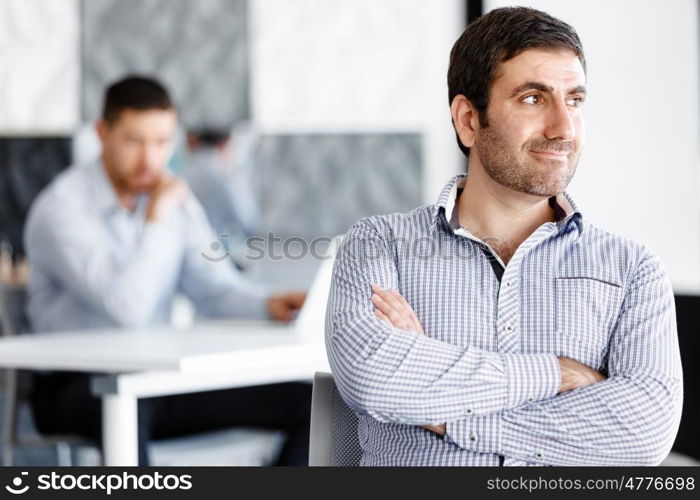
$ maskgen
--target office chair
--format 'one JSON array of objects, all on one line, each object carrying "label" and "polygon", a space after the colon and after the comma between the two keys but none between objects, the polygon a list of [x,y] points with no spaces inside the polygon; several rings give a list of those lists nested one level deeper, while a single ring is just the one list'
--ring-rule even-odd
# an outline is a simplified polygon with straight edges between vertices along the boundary
[{"label": "office chair", "polygon": [[358,434],[358,418],[354,411],[348,407],[341,397],[330,373],[317,372],[314,377],[312,400],[309,458],[309,466],[358,466],[362,455]]},{"label": "office chair", "polygon": [[[8,368],[4,370],[4,393],[5,397],[2,426],[2,465],[11,467],[14,463],[14,453],[16,448],[22,446],[56,446],[58,466],[72,466],[71,445],[78,446],[95,446],[79,436],[67,436],[61,435],[20,437],[18,430],[19,412],[22,404],[28,401],[31,390],[31,375],[28,371]],[[13,336],[23,333],[26,329],[26,319],[24,313],[24,308],[26,301],[26,288],[22,285],[0,283],[0,329],[3,336]]]}]

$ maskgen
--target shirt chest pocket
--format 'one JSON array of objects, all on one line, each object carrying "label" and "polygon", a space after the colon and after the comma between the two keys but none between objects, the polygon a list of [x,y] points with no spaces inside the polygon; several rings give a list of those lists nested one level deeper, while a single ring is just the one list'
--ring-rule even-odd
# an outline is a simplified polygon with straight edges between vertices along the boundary
[{"label": "shirt chest pocket", "polygon": [[622,287],[611,282],[589,277],[561,277],[556,279],[556,305],[556,348],[558,356],[570,357],[596,369],[602,368],[607,357],[609,338],[619,315],[622,297]]}]

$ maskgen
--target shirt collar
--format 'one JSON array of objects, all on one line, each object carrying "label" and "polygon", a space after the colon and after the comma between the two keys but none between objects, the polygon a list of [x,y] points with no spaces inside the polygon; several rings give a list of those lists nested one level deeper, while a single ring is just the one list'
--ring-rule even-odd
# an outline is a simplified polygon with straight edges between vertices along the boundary
[{"label": "shirt collar", "polygon": [[[433,216],[434,223],[438,223],[440,217],[444,217],[445,221],[451,229],[455,229],[459,227],[457,224],[457,216],[455,209],[457,199],[465,185],[467,173],[455,175],[444,187],[434,207]],[[550,206],[554,208],[557,227],[561,230],[571,222],[575,223],[580,235],[583,230],[583,226],[582,215],[574,201],[568,193],[562,193],[549,199]]]}]

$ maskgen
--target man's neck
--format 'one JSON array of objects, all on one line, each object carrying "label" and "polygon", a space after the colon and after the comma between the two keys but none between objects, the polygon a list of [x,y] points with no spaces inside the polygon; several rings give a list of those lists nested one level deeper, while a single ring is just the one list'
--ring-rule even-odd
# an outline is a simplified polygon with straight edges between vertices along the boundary
[{"label": "man's neck", "polygon": [[524,241],[541,225],[555,220],[554,211],[548,201],[548,197],[541,197],[518,192],[499,184],[489,177],[479,165],[470,169],[462,194],[457,201],[459,224],[494,248],[506,265],[519,246]]},{"label": "man's neck", "polygon": [[114,191],[120,206],[127,210],[132,212],[136,209],[137,199],[137,195],[129,191],[119,180],[113,173],[111,168],[107,164],[103,156],[101,165],[105,172],[109,181],[110,185]]}]

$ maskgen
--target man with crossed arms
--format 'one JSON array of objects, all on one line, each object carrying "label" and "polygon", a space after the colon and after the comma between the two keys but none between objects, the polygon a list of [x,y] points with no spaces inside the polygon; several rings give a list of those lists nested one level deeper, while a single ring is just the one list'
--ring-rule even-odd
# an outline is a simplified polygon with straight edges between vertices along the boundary
[{"label": "man with crossed arms", "polygon": [[452,48],[448,78],[451,114],[459,146],[469,157],[468,175],[457,175],[445,187],[436,204],[405,213],[364,218],[350,228],[337,255],[327,316],[326,339],[331,367],[341,396],[358,414],[363,465],[657,465],[667,456],[677,432],[682,404],[682,378],[672,288],[659,259],[642,246],[589,224],[565,190],[576,168],[584,138],[582,107],[585,97],[585,60],[580,40],[570,25],[529,7],[494,10],[470,25]]}]

